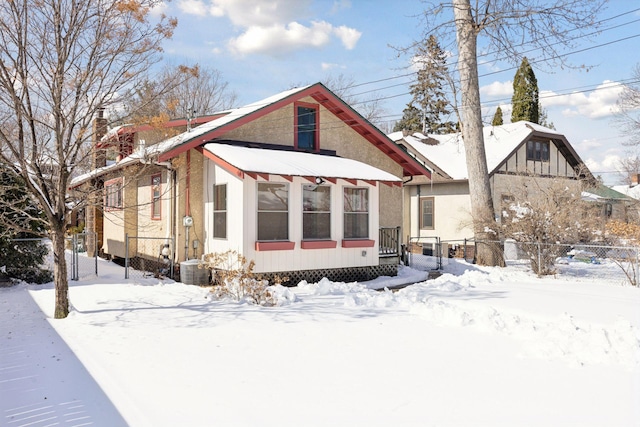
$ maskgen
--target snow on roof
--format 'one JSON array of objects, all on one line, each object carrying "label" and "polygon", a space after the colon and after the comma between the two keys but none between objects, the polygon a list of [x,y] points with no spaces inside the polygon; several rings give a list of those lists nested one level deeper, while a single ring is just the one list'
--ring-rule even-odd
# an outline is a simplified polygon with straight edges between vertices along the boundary
[{"label": "snow on roof", "polygon": [[640,185],[632,185],[634,186],[626,185],[619,185],[610,187],[614,190],[626,195],[635,199],[640,200]]},{"label": "snow on roof", "polygon": [[[436,140],[440,143],[436,145],[429,145],[420,141],[426,137],[419,133],[403,137],[401,132],[395,132],[387,136],[396,142],[403,138],[408,145],[437,166],[454,179],[468,179],[465,151],[461,133],[441,135],[428,135],[428,137]],[[534,131],[562,135],[556,131],[533,123],[523,121],[497,126],[490,126],[484,127],[483,131],[488,170],[492,172],[522,141]]]},{"label": "snow on roof", "polygon": [[159,152],[163,153],[173,149],[184,143],[189,141],[229,123],[241,118],[260,109],[270,105],[295,93],[302,91],[311,85],[292,89],[271,96],[262,100],[235,109],[229,110],[229,114],[201,125],[191,130],[175,136],[157,144]]},{"label": "snow on roof", "polygon": [[383,181],[400,182],[401,178],[367,164],[350,159],[302,152],[251,148],[228,145],[217,143],[204,144],[204,149],[242,171],[269,174],[291,176],[305,176]]}]

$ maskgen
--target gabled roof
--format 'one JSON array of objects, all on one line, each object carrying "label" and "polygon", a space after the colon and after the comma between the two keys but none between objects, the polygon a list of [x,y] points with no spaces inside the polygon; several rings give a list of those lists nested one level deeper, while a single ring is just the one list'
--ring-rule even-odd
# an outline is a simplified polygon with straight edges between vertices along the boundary
[{"label": "gabled roof", "polygon": [[636,202],[633,198],[604,185],[600,184],[598,186],[584,190],[581,195],[583,200],[595,202]]},{"label": "gabled roof", "polygon": [[164,161],[174,157],[188,150],[222,137],[228,132],[277,110],[302,98],[311,97],[401,166],[405,176],[422,175],[430,176],[430,172],[414,159],[402,148],[395,144],[382,132],[364,118],[328,89],[320,83],[285,91],[254,103],[232,110],[227,114],[189,131],[168,139],[158,144],[162,153],[159,160]]},{"label": "gabled roof", "polygon": [[260,176],[268,180],[268,175],[279,175],[286,178],[294,176],[305,177],[314,183],[316,176],[333,182],[337,179],[354,180],[360,180],[371,183],[379,181],[391,185],[401,185],[401,179],[387,172],[358,161],[345,158],[294,151],[272,150],[229,145],[218,143],[208,143],[203,146],[203,154],[228,171],[242,178],[245,173],[253,177]]},{"label": "gabled roof", "polygon": [[[554,130],[526,121],[519,122],[496,126],[488,126],[483,128],[483,132],[488,171],[490,175],[496,172],[513,153],[533,135],[544,138],[553,140],[559,150],[567,159],[572,166],[576,167],[583,162],[567,140],[564,135]],[[422,140],[425,135],[417,134],[402,137],[402,132],[396,132],[389,135],[390,139],[406,144],[410,150],[414,150],[427,159],[437,168],[443,170],[450,178],[458,180],[468,180],[468,174],[464,144],[460,133],[441,135],[429,135],[429,138],[437,140],[439,144],[433,145],[425,144]]]}]

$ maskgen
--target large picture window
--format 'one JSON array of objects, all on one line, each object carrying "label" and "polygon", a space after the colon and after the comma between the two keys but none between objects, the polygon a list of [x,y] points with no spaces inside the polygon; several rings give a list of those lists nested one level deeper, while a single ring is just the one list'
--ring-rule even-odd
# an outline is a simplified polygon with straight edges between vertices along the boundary
[{"label": "large picture window", "polygon": [[287,184],[281,183],[261,183],[256,184],[258,185],[258,204],[257,221],[258,231],[257,235],[258,241],[286,241],[289,237],[288,231],[289,225],[288,221],[289,211],[289,188]]},{"label": "large picture window", "polygon": [[214,185],[213,223],[213,237],[216,238],[227,239],[227,184],[221,184],[219,185]]},{"label": "large picture window", "polygon": [[317,107],[310,105],[296,105],[296,119],[295,123],[296,131],[296,148],[300,150],[311,151],[316,151],[318,148],[318,127],[318,111]]},{"label": "large picture window", "polygon": [[420,199],[420,229],[434,229],[434,197],[424,197]]},{"label": "large picture window", "polygon": [[161,219],[161,174],[156,174],[151,176],[152,200],[152,206],[151,213],[152,219]]},{"label": "large picture window", "polygon": [[527,160],[540,161],[549,161],[550,157],[550,146],[549,141],[535,141],[531,140],[527,142]]},{"label": "large picture window", "polygon": [[327,186],[309,185],[303,185],[303,240],[326,240],[331,238],[331,187]]},{"label": "large picture window", "polygon": [[344,188],[344,239],[368,239],[369,235],[369,210],[368,189],[364,188]]},{"label": "large picture window", "polygon": [[110,209],[120,209],[123,207],[122,198],[122,193],[123,189],[122,182],[122,178],[116,179],[105,182],[105,208],[109,210]]}]

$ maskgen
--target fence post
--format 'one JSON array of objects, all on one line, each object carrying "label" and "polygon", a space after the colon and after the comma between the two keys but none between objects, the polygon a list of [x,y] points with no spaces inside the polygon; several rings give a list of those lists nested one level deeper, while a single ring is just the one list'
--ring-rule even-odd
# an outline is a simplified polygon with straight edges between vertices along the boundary
[{"label": "fence post", "polygon": [[71,243],[71,279],[72,281],[76,281],[78,280],[77,275],[78,277],[77,270],[77,235],[75,232],[72,236]]},{"label": "fence post", "polygon": [[539,277],[541,274],[542,269],[541,262],[542,258],[541,253],[541,243],[539,242],[537,242],[538,254],[538,271],[537,273]]},{"label": "fence post", "polygon": [[98,273],[98,260],[97,262],[98,254],[98,245],[97,234],[96,232],[92,232],[94,236],[93,240],[94,246],[94,264],[95,274],[97,277]]},{"label": "fence post", "polygon": [[129,240],[128,233],[126,233],[125,236],[125,279],[129,279]]}]

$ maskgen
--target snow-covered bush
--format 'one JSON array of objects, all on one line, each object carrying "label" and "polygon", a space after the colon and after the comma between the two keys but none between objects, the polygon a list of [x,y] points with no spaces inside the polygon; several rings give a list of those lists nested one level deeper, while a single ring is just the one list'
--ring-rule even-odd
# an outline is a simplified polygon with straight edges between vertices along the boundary
[{"label": "snow-covered bush", "polygon": [[621,268],[626,276],[629,283],[633,286],[638,286],[640,283],[640,225],[634,223],[630,223],[616,220],[608,222],[606,229],[608,239],[611,243],[629,246],[625,249],[610,250],[607,254],[608,258]]},{"label": "snow-covered bush", "polygon": [[[254,304],[265,306],[274,306],[278,304],[278,293],[273,291],[269,281],[254,273],[255,262],[247,260],[244,256],[233,250],[220,253],[205,254],[204,259],[198,268],[206,268],[212,270],[212,287],[211,292],[215,298],[220,299],[230,298],[236,301],[245,301]],[[274,282],[278,284],[289,279],[275,277]]]},{"label": "snow-covered bush", "polygon": [[514,239],[530,259],[532,269],[538,276],[555,274],[555,260],[564,253],[563,244],[592,241],[600,232],[602,221],[594,211],[599,208],[591,203],[584,201],[581,196],[581,182],[577,180],[541,178],[522,176],[515,185],[506,190],[507,196],[503,192],[501,218],[501,232],[503,237]]}]

